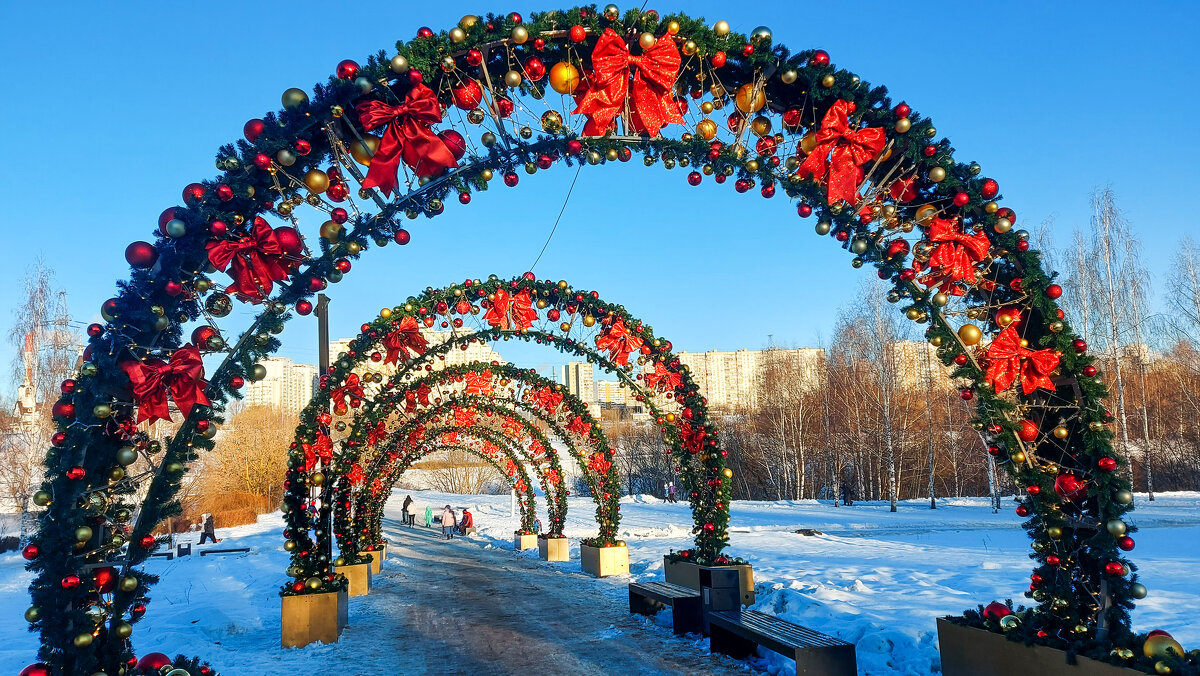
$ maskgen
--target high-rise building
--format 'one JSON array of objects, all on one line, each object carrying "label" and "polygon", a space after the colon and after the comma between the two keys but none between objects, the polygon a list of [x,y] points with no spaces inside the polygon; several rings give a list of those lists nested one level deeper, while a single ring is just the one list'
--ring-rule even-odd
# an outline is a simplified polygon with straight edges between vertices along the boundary
[{"label": "high-rise building", "polygon": [[932,388],[939,391],[952,388],[953,384],[951,379],[952,367],[945,366],[937,355],[937,348],[925,341],[898,341],[893,346],[893,358],[895,362],[895,380],[901,390],[925,390],[930,387],[929,381],[932,377]]},{"label": "high-rise building", "polygon": [[[472,363],[489,363],[506,364],[503,358],[488,343],[468,342],[453,347],[444,353],[445,359],[434,359],[429,362],[435,370],[440,370],[448,366]],[[394,375],[397,371],[398,364],[386,364],[381,360],[377,362],[369,359],[361,363],[356,369],[361,373],[381,373],[385,378]],[[453,338],[454,334],[449,331],[438,331],[430,329],[422,329],[421,334],[428,342],[429,348],[444,344]],[[329,351],[330,363],[336,362],[339,354],[347,352],[351,339],[331,340]],[[386,355],[386,350],[378,347],[378,352]],[[467,349],[460,349],[464,344]]]},{"label": "high-rise building", "polygon": [[786,349],[691,352],[677,352],[680,362],[687,366],[694,380],[712,407],[725,409],[754,408],[758,406],[762,378],[767,368],[773,363],[785,365],[798,381],[799,386],[806,389],[817,389],[822,366],[825,358],[824,350],[819,348]]},{"label": "high-rise building", "polygon": [[281,357],[269,357],[258,362],[266,368],[267,374],[265,378],[256,382],[250,382],[246,385],[245,402],[248,406],[260,405],[274,407],[286,413],[299,413],[309,402],[312,397],[317,373],[317,366],[294,362],[290,359]]},{"label": "high-rise building", "polygon": [[569,393],[584,402],[590,404],[597,401],[596,392],[595,369],[593,363],[583,362],[570,362],[560,367],[560,382]]}]

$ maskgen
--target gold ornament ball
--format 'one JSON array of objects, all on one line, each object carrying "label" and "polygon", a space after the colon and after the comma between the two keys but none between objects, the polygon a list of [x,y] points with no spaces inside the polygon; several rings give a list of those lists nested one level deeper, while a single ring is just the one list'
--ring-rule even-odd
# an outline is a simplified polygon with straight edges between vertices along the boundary
[{"label": "gold ornament ball", "polygon": [[511,40],[516,44],[521,45],[528,41],[529,36],[528,31],[524,26],[515,26],[511,32]]},{"label": "gold ornament ball", "polygon": [[35,505],[43,507],[51,504],[52,500],[51,494],[48,491],[40,490],[33,494],[33,501]]},{"label": "gold ornament ball", "polygon": [[835,77],[831,74],[827,74],[822,78],[821,83],[823,87],[828,88],[832,88],[836,83]]},{"label": "gold ornament ball", "polygon": [[125,592],[133,592],[139,587],[139,583],[136,577],[131,576],[127,576],[122,578],[119,584],[120,589]]},{"label": "gold ornament ball", "polygon": [[943,337],[940,335],[934,335],[929,339],[929,343],[935,347],[940,347],[943,343]]},{"label": "gold ornament ball", "polygon": [[508,70],[504,77],[505,84],[510,88],[516,88],[520,86],[522,82],[522,75],[516,70]]},{"label": "gold ornament ball", "polygon": [[1133,493],[1127,490],[1119,490],[1114,496],[1115,501],[1120,504],[1131,504],[1133,501]]},{"label": "gold ornament ball", "polygon": [[1173,657],[1183,657],[1185,652],[1180,644],[1173,638],[1167,635],[1159,634],[1148,638],[1143,645],[1143,653],[1147,658],[1159,660],[1164,660]]},{"label": "gold ornament ball", "polygon": [[1062,538],[1063,534],[1063,530],[1059,527],[1055,526],[1047,527],[1047,535],[1052,539],[1057,540]]},{"label": "gold ornament ball", "polygon": [[1147,588],[1143,585],[1139,583],[1132,583],[1129,588],[1130,594],[1133,598],[1141,600],[1147,596],[1148,592]]},{"label": "gold ornament ball", "polygon": [[562,131],[563,125],[562,117],[560,113],[550,109],[541,116],[541,127],[547,132],[556,134]]},{"label": "gold ornament ball", "polygon": [[698,46],[694,40],[689,39],[684,42],[682,47],[682,51],[685,56],[692,56],[696,54],[699,50]]},{"label": "gold ornament ball", "polygon": [[297,542],[290,540],[286,540],[283,546],[285,550],[290,552],[295,550],[297,546]]},{"label": "gold ornament ball", "polygon": [[129,622],[119,621],[113,624],[112,629],[117,636],[122,639],[127,639],[132,633],[133,627]]},{"label": "gold ornament ball", "polygon": [[707,141],[711,141],[718,134],[718,127],[714,121],[706,118],[697,123],[696,130],[697,135]]},{"label": "gold ornament ball", "polygon": [[479,108],[475,108],[468,112],[467,117],[467,121],[472,124],[481,124],[485,118],[485,114],[483,110]]},{"label": "gold ornament ball", "polygon": [[1171,667],[1166,661],[1157,661],[1154,666],[1156,674],[1164,675],[1174,673]]},{"label": "gold ornament ball", "polygon": [[998,218],[994,226],[994,230],[998,233],[1004,233],[1008,232],[1012,228],[1012,224],[1010,220],[1006,218]]},{"label": "gold ornament ball", "polygon": [[445,73],[450,73],[456,70],[457,66],[454,56],[447,55],[442,58],[440,62],[440,66]]},{"label": "gold ornament ball", "polygon": [[308,102],[308,95],[304,90],[294,87],[286,90],[281,96],[282,104],[285,109],[293,109],[302,106]]},{"label": "gold ornament ball", "polygon": [[730,31],[730,27],[727,21],[722,20],[715,23],[713,27],[714,33],[718,36],[723,36],[727,35]]},{"label": "gold ornament ball", "polygon": [[305,585],[308,589],[313,590],[320,589],[322,586],[322,580],[318,577],[314,576],[309,578],[305,581]]},{"label": "gold ornament ball", "polygon": [[639,46],[644,50],[649,50],[657,43],[657,39],[653,33],[647,32],[642,32],[639,37]]},{"label": "gold ornament ball", "polygon": [[1059,439],[1065,439],[1069,434],[1069,429],[1063,426],[1056,426],[1053,431],[1054,436]]},{"label": "gold ornament ball", "polygon": [[812,132],[803,135],[800,141],[800,148],[806,155],[812,152],[817,145],[816,134]]},{"label": "gold ornament ball", "polygon": [[937,208],[931,205],[923,205],[917,209],[915,216],[917,222],[923,225],[928,225],[937,214]]},{"label": "gold ornament ball", "polygon": [[562,322],[559,327],[561,331],[565,332],[569,331],[570,327],[570,324],[566,322]]},{"label": "gold ornament ball", "polygon": [[928,179],[932,182],[939,183],[946,178],[946,171],[943,167],[935,167],[929,170],[928,175]]},{"label": "gold ornament ball", "polygon": [[678,34],[681,28],[677,21],[671,20],[673,21],[668,22],[666,28],[667,34],[674,36]]},{"label": "gold ornament ball", "polygon": [[949,301],[949,297],[947,294],[938,292],[932,296],[932,302],[934,306],[939,307],[943,307],[947,305]]},{"label": "gold ornament ball", "polygon": [[722,470],[722,475],[727,479],[732,478],[733,474],[732,470],[728,468],[726,468]]},{"label": "gold ornament ball", "polygon": [[1017,628],[1020,626],[1020,619],[1015,615],[1007,615],[999,619],[999,623],[1002,630],[1007,632]]},{"label": "gold ornament ball", "polygon": [[780,77],[782,82],[786,84],[791,84],[795,82],[798,78],[798,72],[794,69],[789,68],[783,71]]},{"label": "gold ornament ball", "polygon": [[322,238],[333,244],[337,243],[344,232],[344,226],[330,219],[322,224],[319,231]]},{"label": "gold ornament ball", "polygon": [[1090,431],[1097,432],[1104,430],[1104,424],[1099,421],[1091,421],[1088,426]]},{"label": "gold ornament ball", "polygon": [[580,81],[579,71],[575,66],[568,62],[558,62],[551,69],[549,81],[552,89],[558,93],[565,95],[570,94],[578,88]]},{"label": "gold ornament ball", "polygon": [[380,137],[370,134],[364,134],[361,140],[356,139],[350,146],[350,151],[353,158],[359,163],[365,166],[370,166],[371,158],[378,150],[380,141]]},{"label": "gold ornament ball", "polygon": [[744,113],[758,112],[766,103],[766,98],[764,92],[760,89],[756,89],[755,85],[750,82],[741,86],[738,90],[736,96],[736,105],[738,109]]},{"label": "gold ornament ball", "polygon": [[397,74],[403,74],[409,72],[410,66],[408,59],[402,55],[396,55],[391,60],[389,66],[392,71]]},{"label": "gold ornament ball", "polygon": [[700,109],[701,113],[707,115],[712,113],[714,109],[713,103],[710,101],[706,101],[700,104]]},{"label": "gold ornament ball", "polygon": [[461,28],[455,27],[448,32],[448,37],[452,43],[460,43],[464,41],[467,36],[465,31]]},{"label": "gold ornament ball", "polygon": [[589,314],[590,315],[584,315],[583,320],[582,320],[585,327],[591,327],[595,325],[596,320],[594,316]]},{"label": "gold ornament ball", "polygon": [[1119,537],[1125,535],[1127,531],[1127,526],[1121,519],[1111,519],[1106,524],[1106,530],[1115,537]]},{"label": "gold ornament ball", "polygon": [[895,122],[893,127],[896,132],[901,134],[906,133],[911,129],[911,121],[907,118],[901,118]]},{"label": "gold ornament ball", "polygon": [[619,8],[614,4],[609,4],[604,7],[603,12],[604,17],[610,21],[616,20],[619,16]]},{"label": "gold ornament ball", "polygon": [[93,532],[91,528],[87,526],[80,526],[74,530],[74,535],[77,542],[88,542],[93,536]]},{"label": "gold ornament ball", "polygon": [[106,404],[99,404],[94,406],[93,411],[94,417],[102,419],[107,418],[111,415],[112,411],[111,407]]},{"label": "gold ornament ball", "polygon": [[771,133],[772,125],[771,120],[765,116],[759,115],[752,119],[750,123],[750,131],[759,137],[764,137]]},{"label": "gold ornament ball", "polygon": [[485,168],[480,173],[480,177],[485,181],[489,181],[493,179],[494,174],[491,169]]},{"label": "gold ornament ball", "polygon": [[464,30],[469,30],[475,26],[479,22],[479,17],[472,15],[464,15],[457,24]]},{"label": "gold ornament ball", "polygon": [[309,191],[313,193],[322,193],[329,187],[329,179],[325,172],[316,168],[308,170],[304,177],[305,184]]},{"label": "gold ornament ball", "polygon": [[962,343],[968,346],[973,346],[979,343],[982,337],[982,333],[980,329],[973,324],[965,324],[959,328],[957,333]]},{"label": "gold ornament ball", "polygon": [[1058,333],[1064,330],[1065,326],[1063,322],[1056,320],[1049,325],[1049,330],[1054,333]]},{"label": "gold ornament ball", "polygon": [[90,646],[93,642],[93,636],[89,633],[82,633],[77,635],[73,639],[73,645],[77,648],[82,649]]},{"label": "gold ornament ball", "polygon": [[498,139],[493,132],[488,131],[481,134],[481,142],[484,146],[488,147],[492,147],[497,143]]}]

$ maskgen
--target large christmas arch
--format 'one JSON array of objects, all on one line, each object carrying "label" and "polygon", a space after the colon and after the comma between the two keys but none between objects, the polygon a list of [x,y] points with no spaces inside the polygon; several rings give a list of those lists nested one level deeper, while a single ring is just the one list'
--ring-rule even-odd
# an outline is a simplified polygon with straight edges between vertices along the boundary
[{"label": "large christmas arch", "polygon": [[[960,162],[929,119],[833,63],[821,49],[790,51],[763,26],[746,36],[691,16],[612,7],[469,16],[447,31],[419,30],[416,37],[362,61],[345,60],[312,93],[293,87],[282,94],[283,109],[246,122],[242,139],[217,151],[218,176],[185,186],[181,205],[165,209],[151,241],[135,241],[125,252],[133,273],[103,305],[77,376],[63,383],[44,483],[33,499],[43,510],[41,527],[24,553],[35,576],[27,618],[41,635],[41,669],[64,673],[118,672],[134,656],[131,638],[154,579],[139,567],[158,545],[154,528],[179,508],[174,499],[188,464],[210,447],[225,401],[264,370],[256,361],[278,349],[277,333],[292,315],[312,312],[311,295],[348,273],[362,252],[411,238],[402,220],[438,216],[449,198],[465,204],[498,182],[514,188],[522,176],[563,164],[602,165],[641,156],[645,164],[684,169],[689,184],[732,182],[737,191],[793,200],[800,215],[894,285],[889,297],[919,324],[978,407],[977,425],[1024,494],[1018,507],[1033,543],[1032,609],[1003,627],[1025,639],[1120,660],[1135,643],[1127,613],[1144,593],[1124,553],[1134,546],[1124,515],[1132,506],[1131,489],[1112,446],[1104,389],[1092,358],[1056,303],[1060,294],[1009,208],[1000,205],[999,186],[974,163]],[[218,323],[238,301],[262,308],[241,336],[227,340]],[[171,417],[171,399],[182,415],[181,427],[163,443],[151,439],[137,424]],[[703,411],[700,395],[685,388],[681,405]],[[313,213],[322,221],[318,238],[300,231]],[[202,354],[223,355],[206,376]],[[670,353],[650,341],[649,358]],[[972,619],[999,632],[996,620]]]}]

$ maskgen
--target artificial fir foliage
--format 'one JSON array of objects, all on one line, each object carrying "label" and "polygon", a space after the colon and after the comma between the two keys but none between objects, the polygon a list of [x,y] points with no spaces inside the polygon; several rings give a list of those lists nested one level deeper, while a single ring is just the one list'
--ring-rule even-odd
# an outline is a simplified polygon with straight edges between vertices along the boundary
[{"label": "artificial fir foliage", "polygon": [[[279,347],[274,336],[292,315],[312,312],[311,295],[340,280],[368,247],[412,241],[403,220],[440,215],[451,197],[467,205],[473,194],[559,164],[592,166],[633,160],[685,171],[688,184],[733,182],[734,190],[795,199],[797,213],[854,254],[854,266],[874,265],[910,319],[922,323],[978,408],[977,424],[992,451],[1027,494],[1020,500],[1037,563],[1029,595],[1037,605],[1002,628],[967,615],[969,622],[1049,645],[1152,671],[1157,660],[1136,650],[1151,641],[1130,634],[1128,612],[1144,593],[1124,552],[1132,548],[1131,493],[1112,445],[1104,391],[1091,356],[1055,302],[1062,290],[1046,275],[1011,209],[999,206],[999,185],[976,164],[960,162],[927,118],[833,63],[825,51],[788,51],[763,27],[746,36],[686,15],[588,6],[549,12],[468,16],[447,32],[423,29],[392,52],[341,63],[325,85],[283,93],[284,109],[246,122],[243,139],[218,149],[217,177],[185,186],[181,205],[166,208],[149,241],[134,242],[126,252],[132,275],[102,307],[78,376],[64,383],[55,436],[35,503],[45,509],[30,553],[31,629],[41,632],[40,659],[56,674],[115,673],[134,656],[129,634],[145,611],[152,578],[136,567],[153,551],[155,525],[179,509],[174,499],[187,465],[210,447],[226,401],[263,371],[258,361]],[[668,365],[674,400],[695,417],[662,425],[676,455],[698,456],[682,467],[698,528],[695,557],[714,560],[724,547],[729,493],[715,431],[704,424],[704,402],[665,344],[644,325],[636,336],[610,330],[604,354],[548,330],[509,335],[549,343],[623,373],[621,355],[631,336],[652,341],[648,358]],[[225,357],[213,372],[191,381],[212,404],[190,408],[179,430],[159,449],[137,427],[139,399],[159,394],[132,387],[122,363],[167,363],[187,343]],[[609,30],[624,41],[630,54],[680,55],[674,83],[598,82],[592,51]],[[1050,384],[992,390],[998,354],[982,340],[1012,326],[1028,351],[1049,350],[1060,359]],[[601,87],[638,89],[605,137],[579,135],[600,117],[577,100]],[[431,95],[446,110],[439,124],[400,113],[369,129],[363,114]],[[261,312],[235,341],[217,326],[237,302],[256,305]],[[327,453],[316,432],[329,436],[327,409],[310,407],[302,417],[315,457]],[[375,180],[394,153],[397,192],[363,188],[365,167],[377,153]],[[650,111],[669,111],[676,104],[689,127],[646,128]],[[308,206],[324,220],[319,238],[305,239],[293,226]],[[630,330],[638,324],[621,309],[582,296],[594,318],[619,317]],[[556,285],[518,282],[548,297],[555,309],[572,303]],[[447,150],[457,166],[437,176],[426,171],[425,157],[447,166]],[[495,279],[475,285],[477,306],[502,283]],[[352,367],[347,360],[325,377],[342,387]],[[184,325],[193,321],[213,334],[185,341]],[[1014,348],[1006,359],[1019,370],[1034,359]],[[191,397],[186,380],[172,379],[185,401]],[[405,159],[400,143],[426,148]],[[379,336],[358,339],[366,350]],[[427,312],[396,313],[423,320]]]}]

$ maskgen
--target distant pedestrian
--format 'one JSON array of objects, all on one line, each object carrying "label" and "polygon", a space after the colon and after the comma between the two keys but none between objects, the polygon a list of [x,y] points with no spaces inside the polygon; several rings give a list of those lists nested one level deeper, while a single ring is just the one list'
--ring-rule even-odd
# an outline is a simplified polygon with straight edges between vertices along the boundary
[{"label": "distant pedestrian", "polygon": [[853,504],[852,487],[848,484],[843,484],[841,488],[841,493],[843,505],[850,506]]},{"label": "distant pedestrian", "polygon": [[214,544],[219,542],[215,535],[215,528],[213,516],[208,513],[202,514],[202,532],[200,542],[201,545],[205,544],[207,539],[211,539]]},{"label": "distant pedestrian", "polygon": [[441,523],[443,535],[448,539],[452,539],[457,523],[457,518],[455,512],[448,503],[444,509],[441,516]]},{"label": "distant pedestrian", "polygon": [[468,509],[464,507],[461,521],[459,523],[458,528],[459,534],[466,535],[468,529],[473,529],[474,525],[473,516]]},{"label": "distant pedestrian", "polygon": [[542,522],[539,517],[535,517],[535,533],[540,534],[542,531]]},{"label": "distant pedestrian", "polygon": [[425,512],[425,519],[424,523],[425,527],[430,528],[433,526],[433,514],[431,506],[427,506]]},{"label": "distant pedestrian", "polygon": [[676,495],[676,485],[672,482],[668,488],[668,501],[672,503],[677,502]]},{"label": "distant pedestrian", "polygon": [[402,524],[412,526],[415,515],[411,513],[411,507],[413,502],[411,495],[407,495],[402,506]]}]

